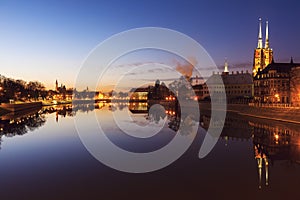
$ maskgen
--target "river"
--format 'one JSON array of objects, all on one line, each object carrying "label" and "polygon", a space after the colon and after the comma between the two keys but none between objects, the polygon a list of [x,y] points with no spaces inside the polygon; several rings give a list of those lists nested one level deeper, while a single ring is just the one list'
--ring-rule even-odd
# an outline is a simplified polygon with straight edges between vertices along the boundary
[{"label": "river", "polygon": [[[52,107],[44,107],[40,110],[33,110],[20,114],[0,116],[0,199],[171,199],[198,199],[202,198],[217,199],[298,199],[300,180],[300,125],[253,118],[231,114],[227,115],[223,131],[212,151],[206,157],[199,159],[198,154],[210,120],[210,116],[201,114],[200,121],[192,124],[201,124],[190,147],[176,160],[162,169],[146,173],[127,173],[114,169],[99,161],[87,150],[78,133],[78,122],[84,131],[83,135],[88,136],[92,130],[91,120],[95,118],[100,121],[99,125],[113,143],[124,150],[140,154],[157,150],[162,148],[173,140],[179,127],[178,115],[176,110],[166,110],[149,114],[145,103],[130,105],[124,103],[112,104],[102,102],[98,104],[64,105]],[[119,120],[118,124],[129,131],[141,128],[136,134],[144,134],[142,128],[149,126],[162,130],[158,134],[145,138],[135,138],[125,133],[111,121],[112,112]],[[105,146],[104,141],[98,141],[98,145]],[[105,153],[110,154],[110,149],[105,149]],[[121,116],[129,116],[131,120]],[[182,131],[181,134],[190,134]]]}]

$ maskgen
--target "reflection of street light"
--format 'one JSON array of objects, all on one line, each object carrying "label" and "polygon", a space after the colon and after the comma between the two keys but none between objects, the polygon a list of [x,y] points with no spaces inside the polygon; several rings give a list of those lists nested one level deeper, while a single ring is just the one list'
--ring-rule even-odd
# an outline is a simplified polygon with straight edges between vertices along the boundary
[{"label": "reflection of street light", "polygon": [[0,100],[0,104],[1,104],[3,93],[2,94],[3,88],[4,87],[0,86],[0,95],[1,99]]},{"label": "reflection of street light", "polygon": [[279,135],[277,134],[274,135],[275,139],[275,143],[278,144],[279,142]]},{"label": "reflection of street light", "polygon": [[275,97],[278,103],[280,101],[279,94],[275,94]]}]

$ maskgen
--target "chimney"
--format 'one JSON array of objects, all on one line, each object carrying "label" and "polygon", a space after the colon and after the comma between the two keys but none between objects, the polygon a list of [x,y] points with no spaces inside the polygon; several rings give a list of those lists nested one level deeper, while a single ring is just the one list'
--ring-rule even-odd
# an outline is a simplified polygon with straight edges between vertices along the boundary
[{"label": "chimney", "polygon": [[243,70],[241,72],[243,75]]},{"label": "chimney", "polygon": [[239,71],[236,71],[237,74],[239,74]]},{"label": "chimney", "polygon": [[246,71],[247,75],[249,73],[247,69]]}]

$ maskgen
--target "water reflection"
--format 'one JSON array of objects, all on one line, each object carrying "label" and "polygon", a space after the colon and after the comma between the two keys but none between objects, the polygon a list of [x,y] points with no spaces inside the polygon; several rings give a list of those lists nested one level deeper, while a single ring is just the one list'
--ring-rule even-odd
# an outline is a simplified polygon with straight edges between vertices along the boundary
[{"label": "water reflection", "polygon": [[0,147],[1,149],[2,136],[11,137],[18,135],[23,135],[29,132],[33,131],[39,127],[44,125],[46,121],[44,115],[38,110],[32,109],[34,110],[29,110],[16,113],[9,113],[5,115],[0,116]]},{"label": "water reflection", "polygon": [[160,101],[150,104],[143,102],[137,103],[135,102],[129,103],[129,110],[134,114],[140,114],[142,113],[147,114],[146,119],[150,121],[153,121],[158,124],[160,120],[165,120],[166,117],[168,121],[168,127],[174,131],[177,132],[180,128],[180,134],[183,135],[188,135],[192,133],[193,127],[196,123],[198,121],[195,117],[196,115],[191,109],[190,111],[185,113],[181,113],[181,110],[177,103],[178,102],[165,102]]},{"label": "water reflection", "polygon": [[[274,166],[275,162],[279,161],[284,162],[286,166],[300,165],[300,129],[299,125],[283,123],[275,121],[263,120],[255,118],[243,118],[236,114],[229,114],[226,119],[224,127],[220,138],[226,141],[225,145],[228,145],[229,140],[236,141],[251,141],[253,145],[254,158],[257,164],[258,182],[258,186],[260,189],[264,186],[268,186],[270,177],[269,173],[270,167]],[[210,123],[210,116],[205,115],[201,117],[201,124],[206,130]]]},{"label": "water reflection", "polygon": [[58,122],[59,116],[64,117],[68,116],[72,117],[75,116],[76,112],[84,112],[93,111],[95,107],[92,103],[92,105],[88,104],[84,104],[73,106],[70,104],[65,105],[60,105],[43,107],[42,109],[33,109],[17,112],[13,112],[0,116],[0,149],[1,147],[1,143],[3,140],[3,136],[12,137],[18,135],[23,135],[29,132],[32,132],[39,127],[45,125],[46,121],[46,115],[48,114],[55,113],[57,123]]},{"label": "water reflection", "polygon": [[[240,145],[251,144],[251,158],[255,164],[251,170],[256,173],[256,185],[261,189],[275,187],[276,182],[282,179],[273,180],[276,174],[281,173],[281,177],[284,177],[286,171],[292,168],[299,166],[300,162],[300,126],[298,125],[252,118],[241,117],[237,114],[232,113],[227,115],[225,123],[220,139],[221,143],[219,145],[224,143],[228,149],[234,144],[240,143]],[[180,134],[188,135],[192,132],[190,128],[198,121],[192,113],[184,115],[180,113],[180,109],[173,104],[166,104],[158,105],[154,107],[144,102],[140,103],[135,102],[130,104],[122,103],[111,104],[111,103],[100,102],[96,104],[79,104],[54,106],[44,107],[40,110],[31,110],[20,113],[11,113],[0,117],[0,146],[6,137],[12,137],[16,135],[22,135],[34,131],[39,127],[44,126],[47,122],[47,115],[54,113],[53,115],[58,123],[66,116],[72,117],[79,113],[90,113],[96,110],[106,109],[112,112],[119,111],[127,112],[129,108],[131,114],[142,118],[154,123],[158,123],[164,119],[167,123],[167,128],[176,132],[181,128],[186,131],[181,131]],[[208,114],[202,114],[199,121],[202,128],[207,130],[211,122]],[[218,127],[220,123],[216,122],[211,125]],[[239,164],[244,165],[238,160],[233,160]],[[221,159],[222,154],[216,159]],[[235,152],[239,155],[243,152]]]},{"label": "water reflection", "polygon": [[117,109],[122,110],[129,104],[123,103],[113,105],[112,103],[100,102],[95,104],[92,103],[88,104],[83,103],[77,104],[69,104],[50,106],[46,106],[41,109],[32,109],[19,112],[13,112],[0,116],[0,147],[1,149],[1,144],[3,140],[3,136],[10,137],[17,135],[23,135],[29,132],[33,131],[39,127],[45,125],[46,121],[46,115],[49,114],[55,113],[56,122],[59,122],[59,118],[61,117],[63,118],[67,116],[70,117],[74,117],[77,112],[86,113],[92,112],[96,109],[101,109],[107,106],[109,107],[109,110],[113,111]]},{"label": "water reflection", "polygon": [[299,127],[291,125],[287,128],[287,124],[275,123],[264,123],[249,121],[249,125],[253,128],[253,135],[252,133],[254,151],[257,162],[258,171],[259,179],[259,188],[262,188],[263,182],[261,181],[265,181],[264,185],[267,186],[269,185],[269,167],[274,166],[276,161],[283,161],[286,166],[291,166],[300,164],[300,138]]}]

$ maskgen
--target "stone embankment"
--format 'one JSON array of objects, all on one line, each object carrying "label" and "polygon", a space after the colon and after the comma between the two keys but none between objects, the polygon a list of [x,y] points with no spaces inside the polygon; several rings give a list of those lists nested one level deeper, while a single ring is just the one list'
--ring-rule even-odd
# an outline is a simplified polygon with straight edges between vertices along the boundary
[{"label": "stone embankment", "polygon": [[[285,122],[292,123],[300,124],[300,108],[290,107],[258,107],[239,104],[228,104],[227,107],[227,114],[234,113],[236,113],[240,115],[245,116],[260,118],[274,120]],[[200,101],[200,112],[202,111],[206,113],[211,110],[211,105],[208,103],[201,103]],[[218,109],[218,106],[216,106],[216,109]]]}]

